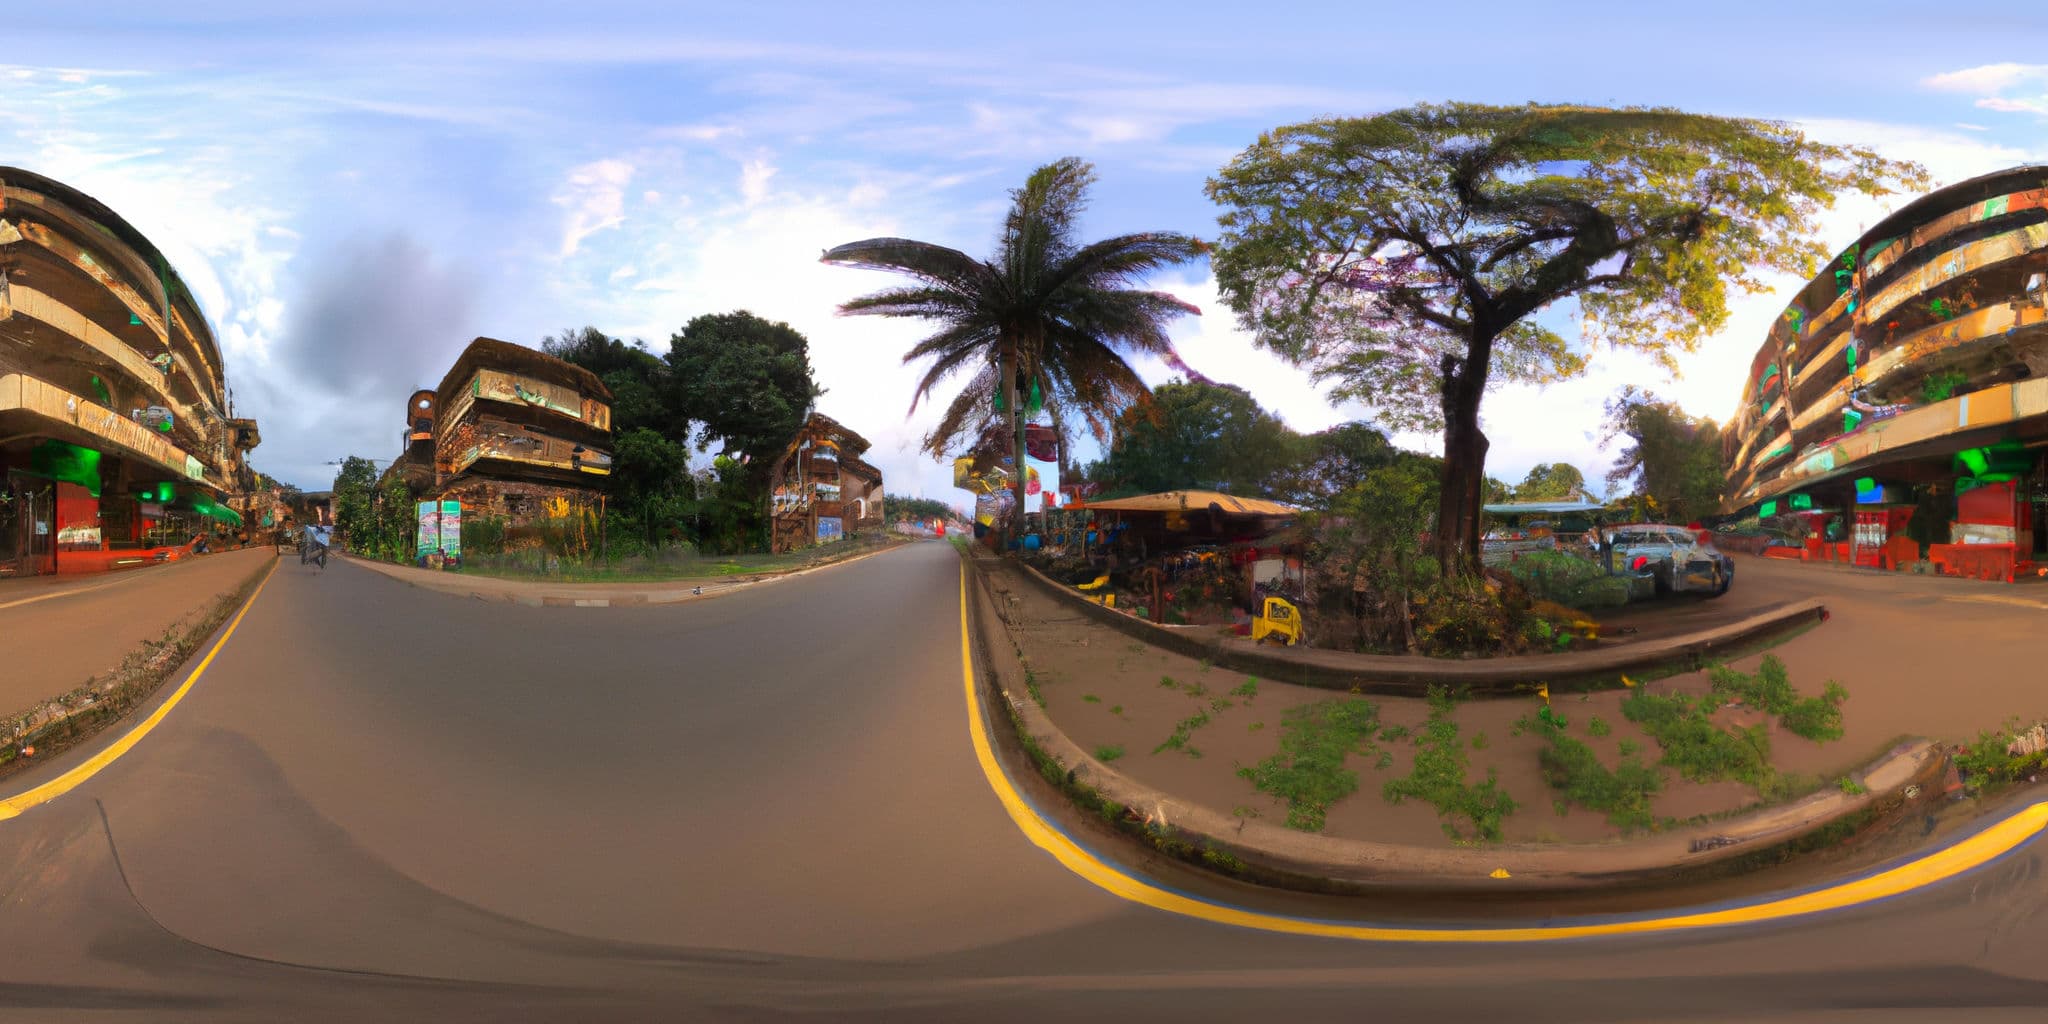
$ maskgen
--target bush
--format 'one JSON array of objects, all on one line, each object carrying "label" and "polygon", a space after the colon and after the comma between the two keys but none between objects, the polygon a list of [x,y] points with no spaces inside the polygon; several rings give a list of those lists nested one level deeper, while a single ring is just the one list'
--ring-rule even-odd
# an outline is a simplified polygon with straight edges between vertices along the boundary
[{"label": "bush", "polygon": [[1628,600],[1628,584],[1624,578],[1609,575],[1601,565],[1587,558],[1561,551],[1536,551],[1524,555],[1506,568],[1509,574],[1537,600],[1551,602],[1575,609],[1610,608],[1625,605]]},{"label": "bush", "polygon": [[492,556],[501,554],[506,550],[507,534],[507,520],[500,516],[465,516],[460,521],[461,543],[464,556]]},{"label": "bush", "polygon": [[1847,698],[1846,688],[1830,679],[1820,697],[1801,698],[1791,686],[1784,664],[1774,655],[1765,655],[1756,674],[1746,674],[1724,666],[1715,667],[1710,673],[1714,693],[1734,696],[1779,718],[1785,728],[1796,735],[1815,741],[1839,740],[1843,734],[1841,705]]},{"label": "bush", "polygon": [[1508,615],[1500,600],[1481,578],[1453,579],[1441,580],[1415,602],[1415,630],[1418,644],[1424,652],[1437,656],[1495,652],[1506,646],[1509,635]]}]

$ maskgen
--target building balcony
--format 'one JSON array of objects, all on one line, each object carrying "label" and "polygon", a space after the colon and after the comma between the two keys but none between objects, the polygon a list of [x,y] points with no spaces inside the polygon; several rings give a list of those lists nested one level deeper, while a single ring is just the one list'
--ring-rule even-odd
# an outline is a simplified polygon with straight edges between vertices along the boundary
[{"label": "building balcony", "polygon": [[48,437],[146,462],[173,476],[206,485],[217,491],[228,489],[228,481],[217,466],[211,466],[163,436],[130,420],[127,416],[40,379],[23,374],[0,375],[0,436],[29,435]]}]

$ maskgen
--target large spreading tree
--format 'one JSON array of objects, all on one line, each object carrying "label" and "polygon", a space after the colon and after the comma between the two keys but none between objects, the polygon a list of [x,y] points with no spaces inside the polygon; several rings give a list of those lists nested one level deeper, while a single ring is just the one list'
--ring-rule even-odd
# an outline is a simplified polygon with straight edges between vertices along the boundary
[{"label": "large spreading tree", "polygon": [[1153,271],[1197,257],[1206,247],[1193,237],[1167,232],[1134,233],[1082,245],[1075,232],[1095,175],[1090,163],[1067,157],[1037,169],[1012,196],[995,254],[985,262],[944,246],[901,238],[873,238],[841,245],[822,254],[823,262],[902,273],[918,283],[846,302],[841,313],[923,318],[937,329],[905,354],[904,362],[927,364],[913,397],[912,411],[942,382],[963,371],[972,375],[925,442],[930,455],[946,455],[981,435],[991,416],[1000,417],[1015,457],[1013,531],[1023,533],[1027,482],[1025,429],[1034,391],[1061,435],[1078,421],[1104,440],[1116,415],[1148,398],[1149,390],[1126,361],[1126,355],[1172,356],[1166,328],[1173,318],[1200,310],[1168,294],[1132,287]]},{"label": "large spreading tree", "polygon": [[[1442,430],[1446,459],[1432,540],[1445,572],[1476,572],[1488,441],[1479,422],[1488,387],[1507,382],[1552,382],[1581,373],[1596,345],[1647,353],[1675,373],[1677,357],[1726,323],[1728,290],[1760,291],[1765,271],[1809,276],[1828,254],[1813,237],[1818,214],[1846,189],[1876,196],[1925,182],[1925,171],[1861,148],[1816,143],[1785,123],[1690,114],[1668,109],[1448,104],[1418,106],[1369,117],[1318,120],[1269,131],[1208,182],[1209,195],[1225,208],[1214,264],[1223,295],[1261,345],[1337,384],[1332,399],[1364,401],[1392,428]],[[1575,344],[1536,314],[1567,300],[1575,302],[1583,344]]]}]

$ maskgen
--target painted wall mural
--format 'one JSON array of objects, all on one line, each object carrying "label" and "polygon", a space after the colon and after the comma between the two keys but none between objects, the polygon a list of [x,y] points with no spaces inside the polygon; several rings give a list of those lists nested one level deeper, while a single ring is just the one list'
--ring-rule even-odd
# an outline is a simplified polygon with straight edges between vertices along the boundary
[{"label": "painted wall mural", "polygon": [[497,370],[484,369],[478,372],[471,385],[471,393],[477,397],[537,406],[580,420],[597,429],[610,430],[609,407],[597,399],[584,396],[572,388],[536,380]]}]

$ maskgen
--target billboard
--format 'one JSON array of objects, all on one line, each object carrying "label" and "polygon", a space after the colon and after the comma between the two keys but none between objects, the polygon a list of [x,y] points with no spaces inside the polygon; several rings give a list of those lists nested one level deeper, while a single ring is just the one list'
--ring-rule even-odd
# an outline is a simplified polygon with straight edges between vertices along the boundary
[{"label": "billboard", "polygon": [[844,536],[842,519],[835,517],[819,517],[817,521],[817,541],[822,543],[840,540]]},{"label": "billboard", "polygon": [[439,503],[440,537],[440,551],[446,558],[459,560],[461,556],[461,502],[454,500],[444,500]]},{"label": "billboard", "polygon": [[417,503],[418,528],[416,550],[416,557],[423,558],[440,551],[440,526],[439,503],[434,501],[422,501]]}]

